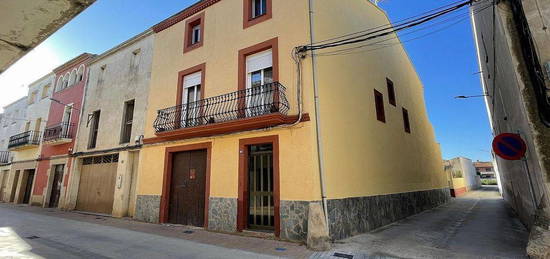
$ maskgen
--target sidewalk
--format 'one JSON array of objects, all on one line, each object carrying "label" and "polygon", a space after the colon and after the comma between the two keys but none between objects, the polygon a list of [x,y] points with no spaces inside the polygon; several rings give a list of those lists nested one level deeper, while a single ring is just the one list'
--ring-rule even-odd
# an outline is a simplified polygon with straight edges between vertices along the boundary
[{"label": "sidewalk", "polygon": [[[41,218],[37,221],[44,222],[48,222],[51,218],[82,222],[124,230],[134,231],[151,235],[181,239],[228,249],[232,249],[261,254],[270,255],[278,257],[301,258],[308,258],[313,252],[309,251],[304,245],[295,243],[246,236],[234,234],[217,233],[204,230],[200,228],[194,228],[183,226],[152,224],[134,221],[129,219],[121,219],[75,212],[68,212],[55,209],[51,209],[21,205],[8,204],[2,203],[0,207],[1,214],[6,214],[4,211],[11,211],[15,215],[21,215],[23,221],[29,213]],[[4,226],[6,222],[0,214],[0,227],[11,227],[9,226]]]}]

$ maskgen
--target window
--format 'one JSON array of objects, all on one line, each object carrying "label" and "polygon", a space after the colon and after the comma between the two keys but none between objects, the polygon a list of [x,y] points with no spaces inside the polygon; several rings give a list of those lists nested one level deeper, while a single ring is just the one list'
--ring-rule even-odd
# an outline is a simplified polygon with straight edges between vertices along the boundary
[{"label": "window", "polygon": [[248,56],[246,60],[247,78],[247,83],[246,85],[247,89],[253,88],[250,93],[253,98],[247,98],[247,116],[256,116],[268,113],[270,113],[270,105],[273,101],[272,89],[273,75],[273,51],[270,49],[259,53]]},{"label": "window", "polygon": [[243,28],[246,29],[246,28],[254,25],[269,19],[272,18],[272,0],[243,0]]},{"label": "window", "polygon": [[77,82],[79,82],[83,80],[84,70],[84,65],[80,65],[78,70],[77,73]]},{"label": "window", "polygon": [[201,26],[199,25],[197,25],[192,28],[191,45],[195,44],[199,42],[200,42],[200,35],[201,31],[200,28]]},{"label": "window", "polygon": [[68,87],[69,85],[69,80],[70,74],[67,72],[63,78],[63,87],[64,89]]},{"label": "window", "polygon": [[204,13],[202,13],[190,19],[186,22],[185,42],[184,47],[184,53],[192,50],[201,46],[202,46],[204,39]]},{"label": "window", "polygon": [[182,111],[181,115],[182,117],[182,127],[187,127],[195,125],[200,122],[196,119],[199,115],[199,107],[201,105],[196,102],[201,99],[202,70],[201,71],[185,76],[183,80]]},{"label": "window", "polygon": [[42,118],[37,118],[35,122],[35,125],[34,130],[38,132],[40,131],[42,120]]},{"label": "window", "polygon": [[387,83],[387,87],[389,103],[394,106],[396,106],[396,99],[394,85],[391,79],[386,78]]},{"label": "window", "polygon": [[96,146],[97,138],[99,125],[100,119],[100,110],[96,111],[94,111],[92,117],[92,124],[90,130],[89,138],[88,143],[88,147],[89,149],[97,147]]},{"label": "window", "polygon": [[374,90],[375,105],[376,113],[377,120],[378,120],[385,123],[386,122],[385,117],[384,104],[383,99],[383,95],[379,92],[376,90]]},{"label": "window", "polygon": [[251,18],[253,19],[266,14],[267,12],[267,0],[252,0],[251,3],[251,9],[252,7],[251,14]]},{"label": "window", "polygon": [[404,128],[405,132],[410,133],[411,133],[411,131],[409,117],[407,109],[403,108],[402,107],[403,120],[404,124]]},{"label": "window", "polygon": [[63,89],[63,78],[61,75],[58,79],[58,81],[56,85],[56,89],[54,90],[59,91]]},{"label": "window", "polygon": [[69,78],[68,85],[71,86],[78,82],[77,79],[77,70],[75,69],[73,69],[70,74]]},{"label": "window", "polygon": [[30,96],[28,102],[28,104],[32,104],[34,103],[36,99],[37,93],[36,91],[33,91]]},{"label": "window", "polygon": [[133,100],[125,102],[124,107],[124,112],[123,116],[122,125],[121,138],[120,143],[126,143],[130,142],[132,126],[133,122],[134,106],[135,102],[136,101]]},{"label": "window", "polygon": [[49,84],[44,86],[42,91],[41,98],[43,99],[49,96],[50,86]]}]

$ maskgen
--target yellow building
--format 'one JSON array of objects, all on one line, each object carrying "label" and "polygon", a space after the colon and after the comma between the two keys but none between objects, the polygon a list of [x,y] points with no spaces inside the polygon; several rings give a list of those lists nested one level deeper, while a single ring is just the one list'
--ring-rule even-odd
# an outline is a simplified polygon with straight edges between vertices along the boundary
[{"label": "yellow building", "polygon": [[[389,23],[386,14],[371,2],[331,0],[316,1],[250,0],[203,0],[153,27],[155,33],[150,91],[145,122],[144,141],[139,161],[135,218],[146,221],[193,225],[219,231],[266,230],[283,239],[304,240],[308,234],[308,219],[320,213],[327,220],[330,238],[339,239],[376,228],[443,203],[449,199],[449,191],[433,129],[427,117],[423,94],[423,87],[406,53],[394,35],[389,35],[387,43],[396,45],[375,51],[359,52],[349,55],[329,55],[321,50],[313,59],[310,52],[300,57],[292,55],[296,47]],[[325,208],[319,212],[309,208]]]}]

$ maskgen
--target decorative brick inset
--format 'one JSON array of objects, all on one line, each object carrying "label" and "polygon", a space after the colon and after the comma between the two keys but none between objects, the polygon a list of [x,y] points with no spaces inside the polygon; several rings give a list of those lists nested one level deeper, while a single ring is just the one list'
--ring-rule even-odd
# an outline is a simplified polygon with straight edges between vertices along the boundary
[{"label": "decorative brick inset", "polygon": [[226,198],[210,197],[209,200],[208,223],[208,229],[217,231],[228,232],[236,232],[237,224],[237,198]]},{"label": "decorative brick inset", "polygon": [[135,216],[133,217],[137,220],[143,221],[151,223],[159,223],[160,201],[160,195],[138,195],[136,201]]}]

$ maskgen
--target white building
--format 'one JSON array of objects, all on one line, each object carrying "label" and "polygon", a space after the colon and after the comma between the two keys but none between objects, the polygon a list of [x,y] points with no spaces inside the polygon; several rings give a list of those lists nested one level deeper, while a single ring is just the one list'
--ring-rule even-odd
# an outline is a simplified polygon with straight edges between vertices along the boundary
[{"label": "white building", "polygon": [[[109,50],[93,59],[89,65],[89,74],[81,112],[82,118],[79,123],[75,146],[73,153],[75,159],[68,188],[69,198],[67,209],[71,209],[110,214],[117,217],[132,216],[135,199],[135,185],[137,177],[138,162],[144,129],[144,120],[149,91],[153,51],[153,32],[148,30]],[[103,206],[97,206],[100,202]],[[102,171],[98,171],[99,166]]]}]

